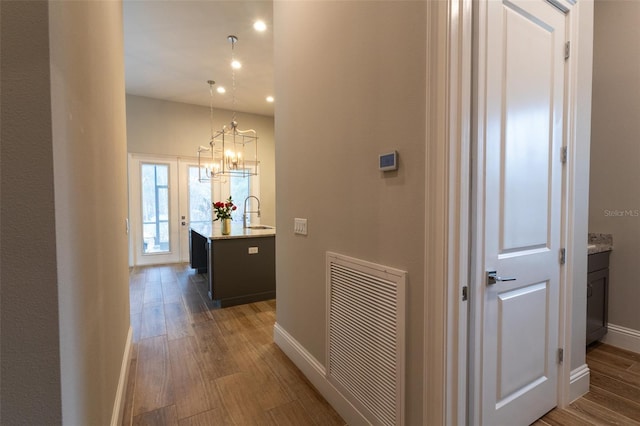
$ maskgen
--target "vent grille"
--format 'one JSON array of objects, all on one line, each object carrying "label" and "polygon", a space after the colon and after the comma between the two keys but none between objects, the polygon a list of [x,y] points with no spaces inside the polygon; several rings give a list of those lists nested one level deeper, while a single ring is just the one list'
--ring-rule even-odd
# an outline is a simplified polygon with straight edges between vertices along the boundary
[{"label": "vent grille", "polygon": [[328,294],[327,300],[328,306],[328,365],[327,372],[328,380],[336,386],[373,424],[386,425],[402,425],[404,406],[404,362],[405,292],[406,272],[327,252]]}]

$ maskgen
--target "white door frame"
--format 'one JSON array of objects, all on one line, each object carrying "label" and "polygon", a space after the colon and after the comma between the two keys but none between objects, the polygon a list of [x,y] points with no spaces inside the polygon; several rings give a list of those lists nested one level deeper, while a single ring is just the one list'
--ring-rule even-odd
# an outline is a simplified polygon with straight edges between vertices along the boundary
[{"label": "white door frame", "polygon": [[[175,263],[180,261],[180,247],[178,213],[178,207],[179,193],[177,160],[175,157],[129,153],[128,159],[129,200],[130,248],[130,266],[139,265],[149,265],[161,263]],[[142,247],[143,242],[141,236],[142,232],[141,211],[140,166],[145,163],[152,163],[165,164],[169,166],[169,222],[170,236],[172,243],[170,251],[156,254],[142,254]]]},{"label": "white door frame", "polygon": [[470,148],[471,114],[472,0],[427,1],[428,38],[427,93],[426,198],[426,249],[425,269],[424,402],[423,424],[459,425],[466,424],[467,388],[467,336],[468,302],[463,300],[463,287],[468,286],[470,235]]},{"label": "white door frame", "polygon": [[[468,327],[469,307],[463,300],[463,288],[476,281],[483,268],[471,255],[478,242],[470,232],[479,225],[470,213],[473,194],[470,185],[474,160],[471,156],[473,56],[474,52],[473,0],[448,0],[440,2],[427,2],[428,35],[427,94],[426,194],[425,241],[425,260],[424,407],[423,418],[425,424],[469,424],[468,413],[478,409],[478,404],[472,395],[479,395],[477,382],[471,387],[467,377],[474,377],[473,364],[468,361],[469,338],[479,331]],[[567,66],[567,101],[566,143],[568,150],[563,208],[563,244],[567,249],[567,260],[563,271],[560,301],[560,342],[565,358],[559,376],[558,406],[563,407],[588,390],[589,374],[584,360],[585,324],[581,314],[586,310],[585,286],[578,285],[586,281],[586,236],[588,232],[588,194],[591,96],[593,17],[593,0],[556,0],[568,9],[567,33],[571,44],[571,54]],[[470,293],[472,303],[478,300]]]}]

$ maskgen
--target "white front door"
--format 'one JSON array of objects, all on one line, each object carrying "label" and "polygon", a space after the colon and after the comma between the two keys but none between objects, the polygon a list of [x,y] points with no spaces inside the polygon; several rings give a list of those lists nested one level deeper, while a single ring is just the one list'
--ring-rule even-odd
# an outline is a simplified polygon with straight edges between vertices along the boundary
[{"label": "white front door", "polygon": [[129,188],[131,236],[131,265],[144,265],[179,262],[180,256],[178,209],[178,175],[177,160],[168,158],[140,155],[129,155]]},{"label": "white front door", "polygon": [[486,425],[529,425],[557,405],[560,261],[562,213],[563,168],[561,158],[564,130],[565,58],[565,14],[544,0],[483,1],[480,10],[481,31],[478,64],[478,121],[480,152],[478,184],[478,209],[484,216],[484,230],[479,235],[479,263],[484,265],[485,271],[495,271],[496,280],[480,276],[479,294],[483,304],[474,318],[481,324],[481,372],[476,373],[481,383],[481,424]]}]

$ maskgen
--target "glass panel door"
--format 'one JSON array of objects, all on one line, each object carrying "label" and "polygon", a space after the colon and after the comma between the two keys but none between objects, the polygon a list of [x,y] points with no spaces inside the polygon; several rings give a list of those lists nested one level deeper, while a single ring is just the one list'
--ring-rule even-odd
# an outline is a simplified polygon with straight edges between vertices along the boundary
[{"label": "glass panel door", "polygon": [[176,160],[147,155],[129,154],[129,198],[131,231],[130,232],[130,265],[146,265],[179,262],[180,256],[178,214],[178,169]]},{"label": "glass panel door", "polygon": [[197,159],[179,159],[179,181],[180,195],[179,199],[180,219],[180,243],[181,251],[180,260],[183,262],[189,262],[189,238],[190,226],[200,223],[210,223],[212,219],[212,185],[210,181],[200,182],[199,177]]},{"label": "glass panel door", "polygon": [[210,222],[212,219],[211,182],[200,182],[199,180],[198,165],[188,165],[188,192],[189,196],[188,201],[189,209],[188,207],[189,214],[188,218],[190,223],[195,223]]}]

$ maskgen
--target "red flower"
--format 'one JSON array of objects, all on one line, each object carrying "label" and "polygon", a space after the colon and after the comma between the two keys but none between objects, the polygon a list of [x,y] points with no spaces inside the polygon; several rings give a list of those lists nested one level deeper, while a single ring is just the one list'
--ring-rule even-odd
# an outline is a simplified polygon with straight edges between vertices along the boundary
[{"label": "red flower", "polygon": [[231,213],[238,208],[234,205],[231,196],[224,202],[218,201],[212,204],[216,214],[216,218],[213,220],[224,219],[231,219]]}]

